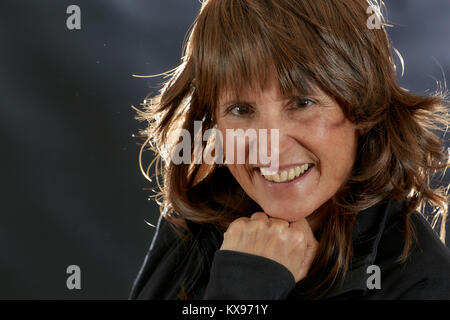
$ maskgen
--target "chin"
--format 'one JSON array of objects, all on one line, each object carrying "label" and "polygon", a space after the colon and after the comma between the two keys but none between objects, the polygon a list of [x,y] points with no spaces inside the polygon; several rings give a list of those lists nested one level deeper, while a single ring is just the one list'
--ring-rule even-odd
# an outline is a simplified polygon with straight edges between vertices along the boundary
[{"label": "chin", "polygon": [[298,207],[298,203],[290,205],[289,203],[286,203],[282,205],[260,205],[266,214],[273,218],[276,218],[288,221],[289,222],[293,222],[306,217],[310,216],[315,210],[315,208],[306,207],[304,206]]}]

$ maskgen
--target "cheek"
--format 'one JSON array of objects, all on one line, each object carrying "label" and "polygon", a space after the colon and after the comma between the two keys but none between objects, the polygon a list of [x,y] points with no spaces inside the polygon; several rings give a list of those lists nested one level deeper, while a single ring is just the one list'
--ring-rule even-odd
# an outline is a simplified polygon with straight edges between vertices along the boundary
[{"label": "cheek", "polygon": [[[234,136],[234,130],[240,129],[241,130],[246,130],[245,128],[243,129],[237,126],[233,126],[233,123],[227,123],[218,124],[218,128],[222,136],[222,150],[224,158],[229,163],[237,164],[241,164],[245,161],[247,161],[247,157],[249,153],[248,147],[248,140],[238,142],[238,137]],[[242,170],[241,166],[237,166],[240,168],[235,168],[234,171],[238,172]],[[227,137],[226,131],[229,130],[230,136],[231,137]],[[228,143],[227,138],[231,139]],[[226,146],[229,144],[229,147]]]},{"label": "cheek", "polygon": [[222,144],[223,151],[224,156],[226,153],[226,143],[227,145],[226,136],[226,131],[227,127],[221,122],[218,122],[217,127],[220,132],[222,136],[222,140],[223,146]]},{"label": "cheek", "polygon": [[317,131],[318,135],[315,136],[315,146],[321,162],[321,168],[329,175],[340,181],[347,177],[351,170],[356,157],[357,137],[356,131],[348,120],[331,122],[323,127],[322,130]]},{"label": "cheek", "polygon": [[233,165],[227,165],[228,168],[231,173],[235,179],[239,181],[242,176],[243,176],[241,171],[240,173],[239,165],[231,164]]},{"label": "cheek", "polygon": [[246,170],[245,169],[244,165],[234,164],[230,165],[226,165],[234,178],[246,193],[251,197],[255,195],[255,190],[254,185]]}]

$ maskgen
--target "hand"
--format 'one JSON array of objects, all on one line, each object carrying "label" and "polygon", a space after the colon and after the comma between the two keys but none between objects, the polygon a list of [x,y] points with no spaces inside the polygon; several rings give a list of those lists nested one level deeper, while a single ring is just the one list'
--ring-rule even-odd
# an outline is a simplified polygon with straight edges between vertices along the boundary
[{"label": "hand", "polygon": [[296,282],[305,278],[311,266],[317,251],[318,244],[306,219],[301,219],[291,223],[281,219],[273,218],[262,212],[256,212],[250,218],[242,217],[235,220],[230,224],[224,235],[224,240],[220,249],[223,250],[232,250],[262,256],[273,260],[285,266],[293,275]]}]

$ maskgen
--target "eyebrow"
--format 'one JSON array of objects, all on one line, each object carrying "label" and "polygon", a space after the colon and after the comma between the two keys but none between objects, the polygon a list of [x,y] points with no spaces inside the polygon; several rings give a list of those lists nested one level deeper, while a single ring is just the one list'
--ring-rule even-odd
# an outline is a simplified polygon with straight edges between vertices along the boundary
[{"label": "eyebrow", "polygon": [[[240,103],[249,105],[254,106],[256,105],[256,102],[252,102],[243,100],[238,100],[235,99],[224,102],[218,107],[221,108],[228,105],[228,106]],[[275,100],[277,101],[290,101],[299,96],[297,95],[292,95],[279,99]]]},{"label": "eyebrow", "polygon": [[221,108],[228,105],[228,106],[231,105],[237,104],[239,103],[246,104],[254,106],[257,103],[255,102],[251,102],[243,100],[230,100],[225,102],[220,105]]}]

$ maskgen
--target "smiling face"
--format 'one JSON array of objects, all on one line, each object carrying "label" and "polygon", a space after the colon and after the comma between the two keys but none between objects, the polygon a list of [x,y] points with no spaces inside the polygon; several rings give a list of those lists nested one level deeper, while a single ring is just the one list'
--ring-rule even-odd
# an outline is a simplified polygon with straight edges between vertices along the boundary
[{"label": "smiling face", "polygon": [[[352,124],[345,116],[339,105],[323,92],[319,90],[308,96],[291,97],[287,98],[280,95],[277,81],[272,77],[265,89],[258,92],[248,91],[241,94],[239,102],[225,92],[219,99],[217,114],[217,125],[224,138],[224,146],[226,146],[226,129],[255,129],[257,133],[261,129],[279,129],[279,169],[277,174],[264,177],[261,173],[261,164],[228,164],[229,170],[246,193],[270,216],[292,222],[309,216],[329,200],[338,190],[350,174],[355,160],[357,144],[357,134]],[[235,156],[244,150],[234,148]],[[271,142],[268,134],[269,151]],[[302,172],[308,163],[307,171]],[[225,149],[226,154],[230,151]]]}]

